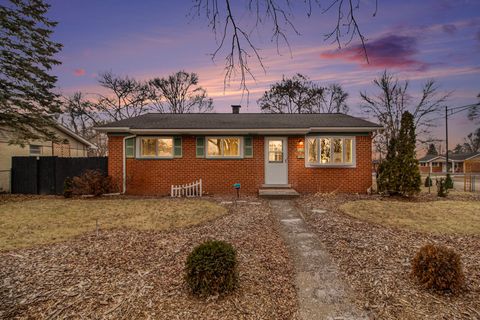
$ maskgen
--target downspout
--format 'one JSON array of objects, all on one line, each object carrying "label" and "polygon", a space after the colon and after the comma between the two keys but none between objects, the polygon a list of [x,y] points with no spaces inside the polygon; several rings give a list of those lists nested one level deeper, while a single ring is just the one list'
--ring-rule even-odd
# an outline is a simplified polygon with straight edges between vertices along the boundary
[{"label": "downspout", "polygon": [[122,194],[125,194],[126,192],[126,146],[125,144],[127,139],[134,138],[137,136],[135,135],[129,135],[131,136],[126,136],[123,138],[122,151],[123,156],[122,159],[123,163],[122,170]]}]

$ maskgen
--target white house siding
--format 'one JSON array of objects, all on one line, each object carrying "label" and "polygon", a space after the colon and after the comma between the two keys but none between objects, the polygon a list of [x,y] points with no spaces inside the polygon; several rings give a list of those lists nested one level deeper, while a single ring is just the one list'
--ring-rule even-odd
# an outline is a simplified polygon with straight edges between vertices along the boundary
[{"label": "white house siding", "polygon": [[12,159],[13,156],[30,156],[30,145],[39,145],[41,151],[40,156],[78,157],[87,157],[87,146],[79,141],[55,128],[54,130],[60,139],[68,141],[68,144],[55,144],[50,141],[31,141],[23,147],[19,145],[11,145],[7,142],[12,138],[10,133],[0,128],[0,192],[10,192],[10,175]]}]

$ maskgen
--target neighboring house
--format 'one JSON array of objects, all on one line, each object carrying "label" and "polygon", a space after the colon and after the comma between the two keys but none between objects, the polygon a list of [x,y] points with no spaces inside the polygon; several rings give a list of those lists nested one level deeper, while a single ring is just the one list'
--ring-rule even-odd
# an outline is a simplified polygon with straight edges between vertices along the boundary
[{"label": "neighboring house", "polygon": [[241,183],[241,193],[255,194],[262,188],[293,188],[299,192],[356,192],[365,193],[372,183],[371,165],[372,151],[372,132],[381,129],[379,125],[357,118],[342,114],[238,114],[238,106],[232,106],[234,114],[158,114],[152,113],[104,125],[95,129],[101,132],[107,132],[109,139],[109,173],[119,185],[123,185],[123,191],[129,194],[154,195],[168,195],[172,185],[189,183],[199,179],[203,179],[203,190],[208,193],[234,193],[233,184]]},{"label": "neighboring house", "polygon": [[50,141],[30,141],[23,146],[8,143],[14,138],[14,133],[6,128],[0,128],[0,191],[5,192],[10,192],[10,177],[12,158],[14,156],[47,156],[70,157],[86,157],[89,148],[94,148],[93,144],[66,128],[60,125],[51,128],[63,143],[54,143]]},{"label": "neighboring house", "polygon": [[[465,173],[480,172],[480,152],[478,153],[449,154],[449,164],[450,172],[459,173]],[[419,160],[419,164],[421,173],[447,173],[446,159],[446,155],[430,155],[428,154],[420,159]]]}]

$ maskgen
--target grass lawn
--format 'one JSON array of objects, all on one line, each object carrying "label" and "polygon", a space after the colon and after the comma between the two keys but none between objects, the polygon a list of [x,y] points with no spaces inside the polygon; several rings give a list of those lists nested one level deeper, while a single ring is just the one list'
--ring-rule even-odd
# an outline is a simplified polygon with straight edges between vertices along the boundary
[{"label": "grass lawn", "polygon": [[407,228],[415,231],[450,234],[457,233],[459,234],[476,235],[480,234],[480,201],[448,201],[415,202],[393,201],[369,200],[361,200],[344,203],[339,209],[354,217],[371,222],[387,225]]},{"label": "grass lawn", "polygon": [[61,241],[86,232],[95,232],[97,218],[100,229],[106,229],[122,227],[141,229],[168,230],[166,229],[195,225],[226,214],[226,209],[212,202],[203,200],[163,199],[69,199],[52,198],[43,198],[25,201],[7,202],[0,204],[0,250],[13,249],[54,242]]}]

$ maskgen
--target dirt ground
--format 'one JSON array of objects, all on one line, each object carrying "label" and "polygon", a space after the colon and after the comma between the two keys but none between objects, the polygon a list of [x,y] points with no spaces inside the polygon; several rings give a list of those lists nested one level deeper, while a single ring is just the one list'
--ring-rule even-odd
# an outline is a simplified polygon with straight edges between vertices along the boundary
[{"label": "dirt ground", "polygon": [[[355,290],[356,304],[364,309],[372,319],[480,319],[480,236],[452,234],[446,235],[434,235],[358,219],[343,212],[338,208],[344,203],[359,200],[372,199],[372,196],[314,195],[300,198],[296,203],[303,211],[306,218],[338,265],[341,273],[346,281]],[[420,247],[428,243],[442,244],[453,248],[460,253],[466,278],[466,288],[459,296],[437,294],[422,289],[410,278],[411,260]],[[436,201],[435,197],[423,196],[416,199],[420,215],[422,208],[432,201]],[[464,196],[450,197],[450,200],[466,200]],[[313,209],[323,209],[327,212],[312,212]],[[479,201],[474,197],[468,196],[471,201]]]},{"label": "dirt ground", "polygon": [[[278,228],[267,204],[254,198],[236,205],[224,204],[230,213],[204,224],[167,231],[119,229],[100,230],[98,238],[93,231],[60,243],[0,252],[0,318],[28,319],[51,318],[94,318],[127,319],[147,318],[162,319],[296,319],[297,303],[293,273],[293,266],[286,247],[278,232]],[[183,280],[185,260],[192,248],[207,239],[219,239],[231,242],[238,249],[239,273],[239,287],[229,295],[206,298],[197,298],[190,295]]]}]

